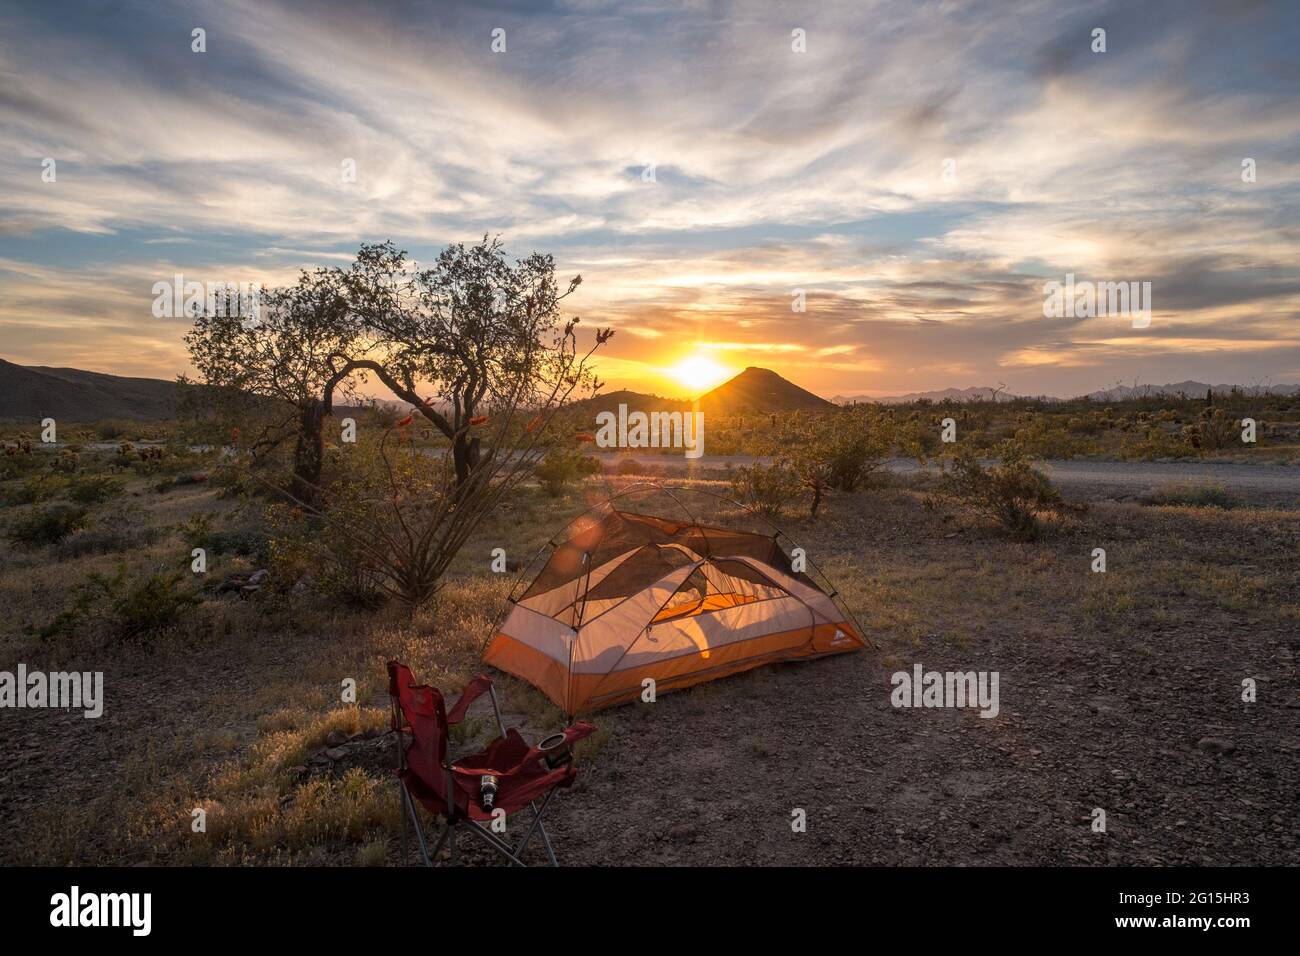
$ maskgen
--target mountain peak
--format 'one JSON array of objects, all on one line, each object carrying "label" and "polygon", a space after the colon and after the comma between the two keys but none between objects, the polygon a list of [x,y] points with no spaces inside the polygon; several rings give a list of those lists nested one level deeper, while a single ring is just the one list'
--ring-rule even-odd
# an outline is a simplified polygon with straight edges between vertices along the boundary
[{"label": "mountain peak", "polygon": [[764,413],[797,410],[823,410],[833,408],[833,404],[790,382],[774,371],[764,368],[751,366],[720,386],[700,397],[698,406],[708,414],[727,415],[748,412]]}]

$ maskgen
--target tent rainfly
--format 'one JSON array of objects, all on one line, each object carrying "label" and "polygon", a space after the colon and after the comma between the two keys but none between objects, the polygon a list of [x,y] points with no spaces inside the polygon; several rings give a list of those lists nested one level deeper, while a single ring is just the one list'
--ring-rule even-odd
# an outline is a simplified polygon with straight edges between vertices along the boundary
[{"label": "tent rainfly", "polygon": [[856,649],[867,644],[850,618],[806,573],[796,572],[774,536],[709,527],[610,508],[604,516],[579,521],[511,609],[487,648],[484,661],[537,686],[569,716],[639,698],[649,677],[658,694],[779,661],[812,658]]}]

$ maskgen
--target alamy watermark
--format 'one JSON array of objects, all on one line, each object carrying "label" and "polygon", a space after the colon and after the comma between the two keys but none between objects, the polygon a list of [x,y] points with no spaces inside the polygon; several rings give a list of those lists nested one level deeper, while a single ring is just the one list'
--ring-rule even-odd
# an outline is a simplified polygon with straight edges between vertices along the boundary
[{"label": "alamy watermark", "polygon": [[922,664],[916,663],[911,673],[904,671],[895,672],[890,679],[894,687],[890,699],[894,708],[979,708],[981,718],[995,718],[999,712],[999,671],[952,672],[924,671]]},{"label": "alamy watermark", "polygon": [[687,459],[701,458],[704,450],[704,412],[629,412],[627,404],[619,404],[617,413],[605,410],[596,415],[597,429],[595,440],[599,448],[682,448]]},{"label": "alamy watermark", "polygon": [[51,898],[50,926],[58,928],[99,927],[129,927],[135,937],[149,936],[151,930],[151,910],[152,894],[147,892],[116,893],[100,892],[82,892],[78,885],[72,885],[68,893],[56,893]]},{"label": "alamy watermark", "polygon": [[1044,299],[1043,314],[1045,318],[1062,318],[1067,317],[1086,318],[1112,316],[1131,317],[1133,328],[1147,328],[1151,321],[1151,281],[1094,282],[1086,280],[1076,282],[1074,273],[1067,273],[1064,283],[1052,280],[1043,284]]},{"label": "alamy watermark", "polygon": [[246,323],[260,322],[262,289],[260,283],[219,281],[203,283],[196,281],[186,281],[182,274],[176,273],[171,281],[159,281],[154,283],[151,290],[153,295],[152,314],[157,318],[191,318],[200,313],[218,316],[242,317]]},{"label": "alamy watermark", "polygon": [[47,708],[82,709],[85,719],[99,718],[103,712],[103,672],[54,672],[28,671],[25,664],[19,663],[16,672],[0,671],[0,708]]}]

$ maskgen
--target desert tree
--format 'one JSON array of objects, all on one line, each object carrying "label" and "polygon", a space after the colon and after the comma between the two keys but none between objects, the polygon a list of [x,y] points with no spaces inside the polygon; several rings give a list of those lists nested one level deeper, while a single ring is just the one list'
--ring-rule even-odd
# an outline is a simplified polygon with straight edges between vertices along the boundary
[{"label": "desert tree", "polygon": [[296,496],[310,500],[320,483],[323,454],[322,426],[331,412],[335,390],[348,387],[350,371],[338,356],[352,355],[360,338],[341,269],[303,270],[294,286],[263,291],[257,312],[252,316],[233,308],[206,309],[196,314],[193,327],[185,338],[191,360],[211,395],[257,397],[265,400],[266,415],[247,442],[255,456],[293,440],[293,488]]},{"label": "desert tree", "polygon": [[[580,341],[578,317],[563,317],[560,304],[582,281],[576,276],[560,291],[552,256],[536,253],[510,264],[500,241],[486,237],[477,245],[449,245],[430,268],[420,269],[390,242],[362,246],[351,266],[302,272],[296,285],[267,294],[257,321],[224,314],[201,314],[186,342],[205,383],[276,398],[288,412],[280,432],[270,429],[254,441],[254,451],[290,436],[296,441],[292,482],[278,492],[369,556],[389,591],[414,605],[427,599],[446,566],[480,519],[534,470],[538,462],[558,440],[555,415],[572,400],[600,388],[588,360],[613,334],[602,329]],[[332,490],[322,479],[322,424],[338,394],[351,394],[373,376],[413,407],[409,415],[384,433],[368,475],[354,476],[383,507],[346,508],[352,488]],[[408,432],[416,414],[433,425],[447,442],[448,454],[413,447]]]},{"label": "desert tree", "polygon": [[409,437],[416,411],[385,429],[368,447],[358,448],[348,475],[299,504],[324,527],[319,539],[327,555],[363,565],[380,589],[413,609],[430,601],[451,561],[480,522],[537,469],[539,461],[578,440],[557,414],[579,394],[587,395],[600,386],[588,366],[592,355],[613,333],[598,329],[588,346],[579,345],[576,318],[565,321],[549,338],[540,341],[532,360],[514,366],[513,378],[502,377],[475,408],[483,413],[467,420],[464,428],[475,436],[473,464],[454,456],[455,443],[445,453],[417,446]]},{"label": "desert tree", "polygon": [[579,286],[582,277],[574,276],[560,292],[551,255],[536,253],[510,264],[499,239],[486,237],[470,247],[457,243],[444,249],[431,268],[418,270],[390,246],[365,250],[348,282],[355,314],[366,336],[378,345],[376,356],[350,359],[348,369],[373,374],[397,396],[407,401],[449,441],[457,484],[465,485],[481,461],[482,436],[470,426],[489,406],[548,405],[558,376],[575,371],[560,356],[577,320],[565,323],[559,304]]},{"label": "desert tree", "polygon": [[895,443],[896,431],[893,421],[887,414],[869,406],[855,407],[827,413],[800,414],[789,419],[776,437],[773,446],[778,464],[788,468],[809,496],[810,517],[815,518],[828,491],[852,492],[865,485],[884,464]]}]

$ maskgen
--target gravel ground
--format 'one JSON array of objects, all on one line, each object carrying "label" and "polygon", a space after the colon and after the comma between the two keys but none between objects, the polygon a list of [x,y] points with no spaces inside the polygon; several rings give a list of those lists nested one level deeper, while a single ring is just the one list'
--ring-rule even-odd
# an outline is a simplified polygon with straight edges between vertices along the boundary
[{"label": "gravel ground", "polygon": [[[814,662],[774,666],[590,716],[608,737],[583,765],[578,786],[558,796],[547,818],[562,861],[571,864],[679,865],[1300,864],[1300,697],[1296,661],[1300,646],[1300,515],[1289,511],[1168,509],[1105,503],[1052,529],[1041,541],[1021,545],[960,514],[925,509],[918,494],[897,491],[832,499],[816,524],[793,519],[786,527],[845,593],[876,647]],[[25,823],[38,808],[151,798],[151,784],[128,771],[173,736],[177,742],[227,729],[248,745],[254,713],[231,725],[223,701],[255,701],[308,660],[338,660],[366,649],[326,637],[267,632],[219,645],[105,661],[110,686],[137,689],[95,722],[62,712],[7,712],[0,754],[0,858],[36,853]],[[894,708],[890,675],[918,664],[928,670],[997,671],[1000,713],[988,720],[972,709]],[[77,861],[123,862],[99,852],[100,830],[75,834]],[[308,857],[309,862],[352,863],[357,848],[343,845]],[[1099,541],[1109,549],[1107,574],[1088,573],[1089,553]],[[1258,701],[1241,701],[1241,680],[1257,680]],[[806,832],[792,831],[792,812],[806,812]],[[532,740],[541,735],[520,713],[512,715]],[[1107,814],[1104,834],[1091,828],[1097,808]],[[115,817],[98,820],[107,835],[123,823]],[[1164,480],[1166,466],[1135,466]]]},{"label": "gravel ground", "polygon": [[[576,864],[679,865],[1059,865],[1300,864],[1300,702],[1295,619],[1271,611],[1294,597],[1300,577],[1300,521],[1288,513],[1269,517],[1103,505],[1079,528],[1031,545],[1015,545],[895,502],[794,532],[823,554],[850,541],[871,541],[865,553],[833,578],[845,589],[909,582],[926,575],[938,579],[938,600],[898,592],[919,618],[913,639],[887,624],[876,635],[877,649],[800,664],[780,665],[592,716],[612,736],[586,772],[583,788],[557,798],[552,830],[563,861]],[[894,708],[890,675],[920,662],[927,670],[998,671],[1001,713],[988,720],[974,710]],[[1170,561],[1139,573],[1135,607],[1117,590],[1098,627],[1073,600],[1093,581],[1067,577],[1099,536],[1111,545],[1111,575],[1127,573],[1116,557],[1143,542]],[[1216,597],[1195,583],[1211,567],[1269,579],[1256,604],[1234,602],[1230,585]],[[942,582],[990,565],[988,592]],[[1241,680],[1256,679],[1259,700],[1243,703]],[[807,811],[807,832],[792,832],[792,810]],[[1092,831],[1095,809],[1105,810],[1105,833]],[[859,616],[871,630],[873,609],[859,605]]]}]

